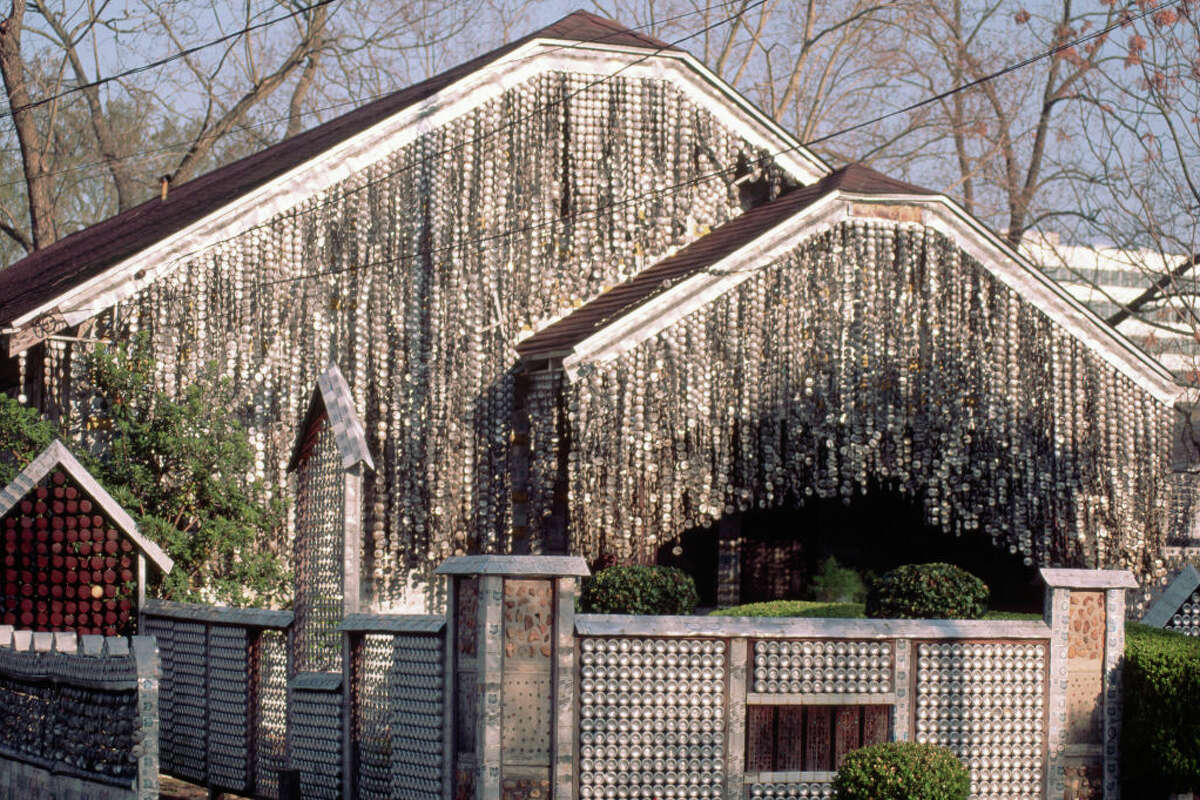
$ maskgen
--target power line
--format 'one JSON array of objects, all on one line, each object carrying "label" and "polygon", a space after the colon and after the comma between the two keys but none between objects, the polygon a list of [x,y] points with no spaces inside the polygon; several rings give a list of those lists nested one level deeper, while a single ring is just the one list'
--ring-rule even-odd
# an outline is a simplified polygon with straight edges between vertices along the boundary
[{"label": "power line", "polygon": [[218,38],[177,52],[157,60],[119,73],[67,88],[55,94],[0,112],[0,118],[11,117],[16,113],[39,107],[74,93],[97,87],[124,78],[154,69],[194,54],[208,48],[237,38],[277,23],[330,4],[337,0],[318,0],[310,5],[301,7],[277,17],[252,24]]},{"label": "power line", "polygon": [[[557,45],[531,54],[515,61],[531,60],[557,51],[576,49],[604,42],[631,32],[642,31],[700,14],[708,14],[715,8],[715,4],[641,25],[614,30],[594,38]],[[189,147],[193,142],[186,141],[169,144],[153,150],[145,150],[110,159],[89,162],[46,173],[46,177],[68,174],[93,167],[102,167],[115,161],[143,161],[175,150]],[[357,98],[352,98],[301,112],[301,116],[311,116],[350,105],[361,105],[396,93],[410,87],[402,87],[398,89],[391,89]],[[237,126],[230,132],[244,132],[277,124],[291,120],[287,116]],[[0,188],[22,185],[27,181],[17,180],[0,184]],[[20,147],[0,148],[0,152],[20,152]],[[143,71],[151,67],[147,66],[138,69]],[[46,98],[43,102],[48,102],[55,98]],[[325,0],[326,4],[334,0]]]},{"label": "power line", "polygon": [[[594,208],[575,212],[542,222],[518,226],[491,234],[420,251],[419,258],[476,245],[483,245],[493,241],[567,223],[582,217],[620,208],[636,202],[675,194],[685,189],[733,173],[735,166],[712,171],[661,189],[634,195]],[[865,125],[912,110],[1011,73],[1077,45],[1089,41],[1155,12],[1169,3],[1164,2],[1137,15],[1128,17],[1093,33],[1064,43],[970,82],[922,100],[864,123],[859,123],[799,145],[784,148],[768,155],[775,157],[859,129]],[[403,255],[361,264],[264,281],[252,284],[252,290],[355,272],[404,261],[414,256]],[[403,171],[452,151],[452,147],[347,191],[335,198],[305,210],[313,211]],[[272,223],[268,222],[252,226],[237,234],[208,244],[173,259],[176,263]],[[613,73],[588,84],[582,91],[615,76],[633,64],[629,64]],[[713,26],[708,27],[669,45],[670,46],[710,30]],[[176,300],[199,292],[171,293]],[[634,63],[644,60],[666,48],[660,48]],[[99,311],[105,307],[100,306],[80,310]],[[735,15],[715,24],[723,24],[740,15]],[[527,117],[512,123],[508,127],[524,121]],[[546,105],[551,107],[561,100]]]},{"label": "power line", "polygon": [[808,141],[804,146],[814,145],[878,123],[898,115],[910,112],[922,107],[945,99],[957,93],[984,84],[1064,51],[1098,38],[1106,37],[1108,33],[1137,21],[1171,4],[1170,0],[1165,1],[1149,8],[1136,15],[1126,17],[1092,33],[1058,45],[1048,50],[1007,66],[1002,69],[940,93],[837,131]]}]

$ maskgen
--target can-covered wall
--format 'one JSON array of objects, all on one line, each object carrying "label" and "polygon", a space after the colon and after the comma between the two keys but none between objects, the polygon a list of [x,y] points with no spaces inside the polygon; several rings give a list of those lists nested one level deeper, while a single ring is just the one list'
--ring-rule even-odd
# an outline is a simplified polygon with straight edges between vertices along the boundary
[{"label": "can-covered wall", "polygon": [[162,772],[217,790],[264,797],[278,797],[277,773],[286,766],[286,719],[289,634],[292,612],[220,607],[150,600],[143,611],[142,629],[156,639],[162,662],[161,713]]},{"label": "can-covered wall", "polygon": [[153,640],[144,636],[125,638],[18,630],[0,625],[0,704],[6,711],[0,718],[0,794],[6,797],[88,797],[104,800],[156,798],[158,794],[158,691],[161,672]]},{"label": "can-covered wall", "polygon": [[[1124,592],[1136,586],[1129,572],[1042,570],[1048,593],[1042,620],[918,620],[576,615],[577,580],[588,572],[578,557],[479,556],[450,559],[438,571],[450,578],[448,611],[438,616],[351,614],[340,625],[347,657],[343,673],[301,673],[290,682],[287,738],[290,767],[300,770],[302,797],[422,797],[484,800],[690,798],[827,798],[845,755],[860,747],[883,741],[925,741],[947,747],[968,767],[976,800],[1117,800]],[[210,674],[226,658],[210,646],[197,673]],[[163,637],[163,649],[180,650],[183,637]],[[174,683],[165,706],[181,702]]]},{"label": "can-covered wall", "polygon": [[446,741],[447,699],[451,690],[447,685],[444,643],[445,621],[441,616],[353,614],[341,626],[347,638],[349,702],[346,736],[349,743],[346,796],[374,800],[394,797],[440,797],[448,784]]}]

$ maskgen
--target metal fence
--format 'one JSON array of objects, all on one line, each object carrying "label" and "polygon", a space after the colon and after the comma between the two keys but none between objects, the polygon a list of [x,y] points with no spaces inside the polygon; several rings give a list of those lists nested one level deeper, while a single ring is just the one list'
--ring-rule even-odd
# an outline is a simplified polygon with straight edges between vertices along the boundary
[{"label": "metal fence", "polygon": [[289,641],[292,612],[220,607],[150,600],[142,610],[141,631],[156,638],[162,661],[161,708],[161,760],[164,773],[220,791],[271,798],[278,797],[278,773],[287,767],[287,690]]},{"label": "metal fence", "polygon": [[148,799],[158,797],[158,703],[159,667],[152,640],[140,635],[131,639],[93,635],[77,637],[75,633],[36,633],[0,625],[0,703],[5,711],[0,717],[0,793],[7,797],[76,797]]}]

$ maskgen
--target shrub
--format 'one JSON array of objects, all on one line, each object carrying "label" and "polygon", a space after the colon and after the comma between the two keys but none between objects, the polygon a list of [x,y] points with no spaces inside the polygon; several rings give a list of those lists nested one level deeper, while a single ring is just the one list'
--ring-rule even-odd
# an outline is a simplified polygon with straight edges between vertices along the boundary
[{"label": "shrub", "polygon": [[888,742],[859,749],[848,754],[838,771],[834,783],[834,800],[967,800],[970,790],[970,778],[966,767],[946,748],[915,742]]},{"label": "shrub", "polygon": [[1121,741],[1121,778],[1128,796],[1165,796],[1169,794],[1191,792],[1200,786],[1200,717],[1194,711],[1200,707],[1200,641],[1181,634],[1129,623],[1126,627],[1125,667],[1123,676],[1124,694]]},{"label": "shrub", "polygon": [[238,408],[232,384],[218,378],[213,365],[173,398],[161,389],[147,337],[142,336],[126,346],[98,347],[81,360],[80,392],[94,401],[77,416],[69,416],[54,424],[40,419],[38,414],[0,393],[0,487],[7,482],[55,437],[60,437],[113,497],[135,518],[141,533],[162,546],[176,564],[169,575],[149,574],[149,591],[172,600],[281,605],[291,596],[291,583],[281,555],[285,517],[283,504],[260,481],[251,479],[255,454],[248,434],[233,411]]},{"label": "shrub", "polygon": [[861,577],[855,570],[840,565],[835,558],[830,557],[822,565],[820,572],[812,580],[812,600],[834,603],[862,603],[866,594],[866,588]]},{"label": "shrub", "polygon": [[952,564],[935,563],[903,565],[884,575],[873,583],[867,597],[866,612],[868,617],[885,618],[976,619],[982,617],[987,608],[989,588],[978,578]]},{"label": "shrub", "polygon": [[593,613],[654,614],[690,614],[699,600],[694,580],[679,568],[656,566],[614,566],[600,570],[585,584],[580,601],[581,610]]}]

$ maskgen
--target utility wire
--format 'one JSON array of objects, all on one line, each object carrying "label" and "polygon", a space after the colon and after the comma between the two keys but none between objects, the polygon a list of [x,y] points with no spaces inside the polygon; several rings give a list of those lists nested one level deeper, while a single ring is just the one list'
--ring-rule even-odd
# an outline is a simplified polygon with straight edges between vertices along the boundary
[{"label": "utility wire", "polygon": [[1060,44],[1048,50],[1007,66],[997,71],[894,110],[823,136],[812,139],[805,143],[806,148],[878,123],[898,115],[905,114],[930,104],[938,102],[958,93],[992,81],[1064,51],[1098,38],[1106,37],[1108,33],[1137,21],[1171,4],[1171,0],[1165,0],[1161,3],[1151,7],[1136,15],[1126,17],[1122,16],[1120,20],[1094,32]]},{"label": "utility wire", "polygon": [[52,95],[0,112],[0,118],[10,117],[17,113],[39,107],[74,93],[97,87],[115,81],[160,67],[211,47],[237,38],[335,2],[337,0],[318,0],[310,5],[301,7],[280,16],[252,24],[218,38],[174,53],[152,62],[135,67],[116,74],[99,78],[93,81],[73,86]]},{"label": "utility wire", "polygon": [[[709,14],[716,4],[633,27],[618,29],[594,38],[576,41],[547,48],[514,61],[527,61],[558,51],[575,49],[601,43],[628,33],[642,31],[700,14]],[[101,167],[116,161],[146,161],[160,155],[191,146],[191,141],[171,143],[155,149],[136,152],[110,159],[89,162],[46,173],[47,177],[68,174],[93,167]],[[356,98],[351,98],[300,112],[301,117],[316,115],[350,105],[359,106],[404,90],[407,86],[390,89]],[[292,117],[288,116],[236,126],[231,132],[244,132],[286,122]],[[27,182],[22,179],[0,184],[0,188],[23,185]],[[0,152],[20,152],[20,147],[4,147]]]},{"label": "utility wire", "polygon": [[[864,123],[858,123],[798,145],[784,148],[768,155],[774,157],[857,130],[864,126],[920,107],[1011,73],[1077,45],[1085,43],[1147,16],[1169,4],[1169,0],[1087,35],[1066,42],[977,79],[879,116]],[[419,258],[474,245],[483,245],[492,241],[561,225],[582,217],[620,208],[642,200],[649,200],[677,193],[685,189],[732,173],[737,167],[728,167],[697,176],[664,188],[631,196],[593,208],[575,212],[542,222],[518,226],[491,234],[420,251]],[[403,255],[362,264],[319,271],[254,283],[251,290],[355,272],[404,261],[413,256]],[[348,191],[339,196],[305,210],[310,212],[426,161],[434,159],[455,148],[450,148]],[[178,262],[272,223],[266,222],[250,227],[238,234],[212,242],[173,259]],[[629,64],[613,73],[588,84],[582,91],[615,76],[633,64]],[[170,295],[176,300],[199,292],[174,292]],[[668,46],[708,31],[715,26],[710,26]],[[107,306],[97,306],[80,310],[98,311]],[[665,49],[660,48],[639,61]],[[715,24],[724,24],[738,15]]]}]

